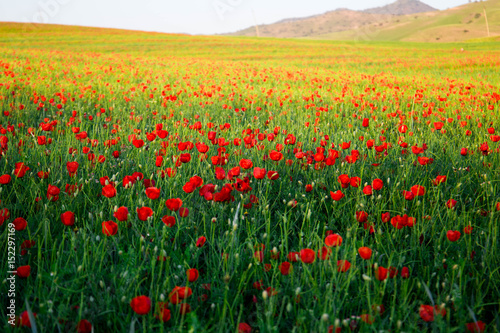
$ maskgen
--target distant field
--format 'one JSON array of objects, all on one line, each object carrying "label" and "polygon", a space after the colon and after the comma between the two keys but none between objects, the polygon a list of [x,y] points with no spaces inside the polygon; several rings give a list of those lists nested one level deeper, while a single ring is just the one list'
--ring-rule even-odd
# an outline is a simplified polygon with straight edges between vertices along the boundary
[{"label": "distant field", "polygon": [[[500,327],[500,156],[500,44],[493,38],[456,43],[362,42],[190,36],[92,28],[0,23],[0,236],[2,272],[2,331],[67,332],[419,332],[496,332]],[[401,28],[399,40],[412,39]],[[432,21],[427,29],[437,29]]]}]

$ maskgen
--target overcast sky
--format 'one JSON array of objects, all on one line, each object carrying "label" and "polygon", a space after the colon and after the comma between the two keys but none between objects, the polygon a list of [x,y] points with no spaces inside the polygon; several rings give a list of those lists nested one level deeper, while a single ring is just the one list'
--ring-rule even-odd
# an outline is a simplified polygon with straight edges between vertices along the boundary
[{"label": "overcast sky", "polygon": [[[209,34],[232,32],[257,24],[269,24],[285,18],[302,17],[321,13],[339,8],[362,9],[383,6],[396,0],[255,0],[0,0],[0,21],[28,22],[62,24],[117,28],[176,33]],[[467,3],[467,0],[424,0],[422,1],[438,9],[444,9]]]}]

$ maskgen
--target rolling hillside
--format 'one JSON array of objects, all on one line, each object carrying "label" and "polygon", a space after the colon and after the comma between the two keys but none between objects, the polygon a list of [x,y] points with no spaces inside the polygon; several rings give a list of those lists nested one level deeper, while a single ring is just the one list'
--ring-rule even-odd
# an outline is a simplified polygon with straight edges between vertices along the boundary
[{"label": "rolling hillside", "polygon": [[442,11],[394,17],[384,22],[377,22],[365,27],[361,29],[358,28],[325,34],[320,34],[313,37],[323,39],[346,40],[404,41],[415,42],[457,42],[480,38],[486,38],[488,36],[484,11],[486,11],[489,24],[490,36],[494,38],[500,35],[500,0],[488,0],[488,1],[472,3]]},{"label": "rolling hillside", "polygon": [[[400,0],[390,5],[372,9],[361,12],[344,9],[335,10],[324,14],[300,19],[285,20],[274,24],[259,26],[260,37],[297,38],[307,38],[333,40],[366,41],[399,41],[422,42],[459,42],[468,40],[488,37],[484,12],[486,12],[489,23],[490,37],[500,36],[500,0],[491,0],[472,3],[442,11],[429,11],[423,12],[426,8],[432,10],[432,8],[418,1],[410,0]],[[245,36],[256,36],[256,29],[252,27],[230,35]],[[412,13],[404,15],[397,15],[397,13]]]},{"label": "rolling hillside", "polygon": [[[361,29],[376,23],[381,23],[389,21],[394,16],[436,11],[437,10],[425,4],[418,0],[398,0],[386,6],[373,8],[362,11],[356,11],[343,8],[327,12],[323,14],[302,18],[293,18],[282,20],[273,24],[263,25],[259,26],[259,35],[262,37],[279,37],[283,38],[298,37],[307,37],[355,29]],[[243,36],[256,36],[256,30],[254,26],[228,35]]]},{"label": "rolling hillside", "polygon": [[[312,37],[337,32],[363,28],[369,26],[374,22],[384,22],[391,19],[393,15],[385,14],[369,14],[361,12],[344,9],[331,11],[321,15],[312,16],[302,19],[289,19],[278,22],[274,24],[259,26],[260,37],[290,38],[305,37]],[[236,36],[256,36],[256,31],[254,27],[246,29],[229,35]]]}]

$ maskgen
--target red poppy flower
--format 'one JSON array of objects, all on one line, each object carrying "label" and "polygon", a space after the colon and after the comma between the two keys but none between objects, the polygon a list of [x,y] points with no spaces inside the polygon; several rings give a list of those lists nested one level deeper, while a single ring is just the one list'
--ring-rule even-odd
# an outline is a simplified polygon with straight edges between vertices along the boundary
[{"label": "red poppy flower", "polygon": [[336,201],[340,201],[345,195],[343,194],[341,190],[339,190],[335,192],[331,191],[330,192],[330,193],[332,200]]},{"label": "red poppy flower", "polygon": [[35,174],[37,174],[38,178],[42,179],[46,179],[49,178],[49,173],[44,171],[39,171]]},{"label": "red poppy flower", "polygon": [[104,221],[106,222],[102,222],[102,232],[107,236],[112,236],[116,234],[118,230],[118,224],[112,221]]},{"label": "red poppy flower", "polygon": [[169,227],[173,227],[176,223],[176,220],[174,216],[167,216],[167,215],[162,218],[162,222],[167,226]]},{"label": "red poppy flower", "polygon": [[373,194],[372,187],[373,186],[368,185],[363,188],[363,193],[368,196],[371,196]]},{"label": "red poppy flower", "polygon": [[398,269],[394,267],[391,266],[388,268],[389,276],[391,279],[396,277],[398,274]]},{"label": "red poppy flower", "polygon": [[343,240],[341,236],[338,234],[330,234],[332,235],[328,235],[325,240],[325,244],[329,247],[334,247],[339,246],[341,245]]},{"label": "red poppy flower", "polygon": [[148,187],[147,189],[146,187],[145,193],[148,198],[154,200],[158,199],[160,195],[160,189],[155,187]]},{"label": "red poppy flower", "polygon": [[424,186],[419,185],[415,185],[411,187],[411,192],[416,196],[421,196],[425,195],[426,190]]},{"label": "red poppy flower", "polygon": [[348,188],[350,184],[350,180],[351,180],[349,176],[345,174],[338,176],[338,180],[342,187],[343,188]]},{"label": "red poppy flower", "polygon": [[291,252],[287,255],[287,259],[291,262],[297,262],[300,257],[300,253],[298,252]]},{"label": "red poppy flower", "polygon": [[272,170],[268,171],[267,175],[268,179],[273,180],[277,180],[279,177],[279,173],[277,171],[273,171]]},{"label": "red poppy flower", "polygon": [[[182,187],[183,191],[189,194],[190,193],[194,192],[195,188],[196,190],[196,185],[193,183],[189,181]],[[225,177],[223,177],[219,179],[223,179]]]},{"label": "red poppy flower", "polygon": [[46,198],[53,202],[57,201],[59,199],[60,189],[57,187],[49,184],[48,187],[46,196],[48,197]]},{"label": "red poppy flower", "polygon": [[361,258],[365,260],[369,260],[371,258],[372,254],[372,250],[368,247],[360,247],[358,250],[358,252]]},{"label": "red poppy flower", "polygon": [[[216,179],[221,180],[225,179],[226,178],[226,174],[225,170],[221,167],[216,167],[215,170],[215,175]],[[187,189],[185,189],[183,190],[187,192],[187,193],[191,193],[185,190]]]},{"label": "red poppy flower", "polygon": [[486,328],[486,324],[485,323],[481,321],[476,321],[478,322],[467,323],[466,326],[467,332],[476,333],[480,333],[485,332]]},{"label": "red poppy flower", "polygon": [[108,198],[112,198],[116,196],[117,192],[116,188],[111,184],[107,184],[109,185],[105,185],[102,189],[102,195]]},{"label": "red poppy flower", "polygon": [[189,153],[183,153],[185,154],[181,154],[179,160],[183,163],[187,163],[191,161],[191,154]]},{"label": "red poppy flower", "polygon": [[342,329],[342,327],[335,327],[334,325],[330,325],[328,328],[328,333],[341,333]]},{"label": "red poppy flower", "polygon": [[62,223],[67,226],[73,226],[75,222],[75,216],[73,212],[69,211],[66,212],[61,214],[60,217]]},{"label": "red poppy flower", "polygon": [[449,199],[446,204],[446,207],[450,209],[452,209],[456,206],[457,202],[457,201],[453,199]]},{"label": "red poppy flower", "polygon": [[115,211],[113,215],[118,221],[122,221],[123,222],[128,220],[128,216],[129,212],[127,207],[121,206],[123,207],[119,207],[116,212]]},{"label": "red poppy flower", "polygon": [[132,178],[136,180],[141,181],[144,177],[144,175],[140,172],[135,172],[132,174]]},{"label": "red poppy flower", "polygon": [[168,199],[165,204],[168,209],[172,211],[178,211],[182,204],[183,203],[181,199],[177,198],[172,198],[174,199]]},{"label": "red poppy flower", "polygon": [[154,187],[155,187],[156,182],[154,180],[150,179],[143,179],[142,181],[145,188]]},{"label": "red poppy flower", "polygon": [[434,160],[433,158],[423,157],[418,157],[417,159],[420,165],[424,166],[430,164],[431,164],[435,161]]},{"label": "red poppy flower", "polygon": [[368,217],[368,213],[367,213],[363,211],[357,211],[356,214],[356,220],[361,223],[363,223],[367,221]]},{"label": "red poppy flower", "polygon": [[467,234],[471,234],[473,229],[473,227],[471,226],[468,226],[464,227],[464,233]]},{"label": "red poppy flower", "polygon": [[144,145],[144,141],[141,139],[134,139],[132,142],[132,143],[136,148],[140,148]]},{"label": "red poppy flower", "polygon": [[345,260],[338,260],[337,263],[337,271],[340,272],[346,272],[350,269],[351,265],[351,263],[349,261]]},{"label": "red poppy flower", "polygon": [[241,159],[239,163],[240,167],[246,170],[252,168],[253,166],[253,164],[251,160],[247,159]]},{"label": "red poppy flower", "polygon": [[196,175],[192,177],[191,177],[189,181],[190,182],[197,188],[203,185],[203,179],[200,177]]},{"label": "red poppy flower", "polygon": [[17,162],[15,165],[14,175],[18,178],[23,178],[26,173],[26,172],[30,170],[30,168],[26,166],[23,162]]},{"label": "red poppy flower", "polygon": [[402,216],[398,215],[392,218],[391,219],[391,224],[399,230],[408,225],[408,218],[407,214],[406,214]]},{"label": "red poppy flower", "polygon": [[199,153],[203,154],[208,152],[209,148],[209,146],[204,143],[200,142],[195,144],[196,147],[199,152]]},{"label": "red poppy flower", "polygon": [[427,322],[433,322],[436,314],[441,315],[443,318],[446,314],[446,309],[441,309],[437,306],[432,307],[431,305],[421,305],[419,309],[419,314],[422,319]]},{"label": "red poppy flower", "polygon": [[192,294],[192,289],[188,287],[182,287],[176,286],[169,295],[169,299],[172,304],[178,304],[183,300],[191,296]]},{"label": "red poppy flower", "polygon": [[401,271],[401,277],[405,279],[409,278],[410,276],[409,270],[408,267],[403,267]]},{"label": "red poppy flower", "polygon": [[292,266],[289,262],[285,261],[279,265],[279,269],[282,275],[289,275],[292,268]]},{"label": "red poppy flower", "polygon": [[66,166],[67,168],[67,170],[71,178],[77,174],[78,166],[79,168],[79,163],[77,162],[67,162]]},{"label": "red poppy flower", "polygon": [[84,319],[83,319],[79,321],[77,325],[77,333],[91,333],[92,331],[92,325],[88,320]]},{"label": "red poppy flower", "polygon": [[205,199],[209,201],[213,199],[213,194],[215,191],[215,185],[213,184],[206,184],[200,189],[199,194],[199,195],[204,197]]},{"label": "red poppy flower", "polygon": [[132,299],[130,303],[130,305],[132,309],[136,314],[141,315],[143,315],[148,314],[151,308],[151,299],[147,296],[141,295],[143,296],[138,296]]},{"label": "red poppy flower", "polygon": [[373,189],[378,191],[382,189],[383,187],[383,181],[380,179],[374,179],[372,183],[372,185]]},{"label": "red poppy flower", "polygon": [[193,268],[190,269],[188,269],[186,275],[187,273],[188,281],[191,282],[191,283],[196,281],[199,277],[199,271],[197,269]]},{"label": "red poppy flower", "polygon": [[15,230],[20,231],[24,230],[27,226],[27,222],[24,218],[20,217],[18,217],[12,222],[14,225]]},{"label": "red poppy flower", "polygon": [[404,196],[405,200],[410,201],[414,199],[415,198],[415,194],[413,192],[409,191],[403,191]]},{"label": "red poppy flower", "polygon": [[375,272],[375,277],[378,279],[376,280],[382,281],[386,279],[388,274],[388,269],[385,268],[381,266],[377,268]]},{"label": "red poppy flower", "polygon": [[128,188],[126,187],[130,188],[136,181],[136,179],[134,177],[130,176],[125,176],[122,181],[122,183],[123,187]]},{"label": "red poppy flower", "polygon": [[351,177],[349,180],[349,185],[353,187],[358,188],[360,186],[361,182],[361,178],[359,177]]},{"label": "red poppy flower", "polygon": [[321,260],[327,260],[329,259],[332,252],[331,248],[324,246],[318,250],[317,257]]},{"label": "red poppy flower", "polygon": [[435,180],[432,181],[434,182],[432,182],[434,186],[436,186],[444,182],[446,182],[447,178],[447,176],[444,176],[438,175]]},{"label": "red poppy flower", "polygon": [[229,170],[228,174],[228,178],[230,179],[234,179],[232,178],[235,177],[239,176],[241,172],[241,169],[238,165],[237,167],[233,167],[233,168]]},{"label": "red poppy flower", "polygon": [[17,268],[17,276],[24,279],[30,276],[31,269],[30,265],[24,265],[26,266],[21,266]]},{"label": "red poppy flower", "polygon": [[444,125],[444,123],[442,122],[434,122],[434,128],[437,130],[441,130]]},{"label": "red poppy flower", "polygon": [[283,159],[283,154],[280,152],[273,150],[269,153],[269,157],[274,161],[279,161]]},{"label": "red poppy flower", "polygon": [[314,250],[306,248],[301,250],[299,255],[302,262],[305,263],[310,264],[314,262],[315,260],[315,254]]},{"label": "red poppy flower", "polygon": [[147,221],[148,218],[153,215],[153,211],[151,208],[147,207],[142,207],[136,209],[138,216],[139,220],[143,221]]},{"label": "red poppy flower", "polygon": [[[28,311],[23,311],[20,316],[21,322],[21,326],[30,328],[32,327],[31,324],[28,313]],[[37,315],[36,313],[33,313],[34,318],[36,319]]]},{"label": "red poppy flower", "polygon": [[201,236],[197,239],[196,246],[196,247],[200,247],[199,248],[203,246],[204,245],[206,241],[206,237],[205,236]]},{"label": "red poppy flower", "polygon": [[341,147],[341,148],[345,150],[350,148],[351,144],[351,141],[347,142],[346,144],[346,142],[342,142]]},{"label": "red poppy flower", "polygon": [[458,241],[461,235],[460,231],[454,231],[451,230],[447,231],[447,238],[450,240],[448,241],[454,242]]},{"label": "red poppy flower", "polygon": [[189,209],[184,207],[181,207],[179,210],[179,216],[185,218],[183,217],[187,217],[189,214]]},{"label": "red poppy flower", "polygon": [[0,176],[0,183],[1,185],[5,185],[9,183],[10,183],[11,179],[11,176],[7,174],[3,174],[5,175]]},{"label": "red poppy flower", "polygon": [[251,333],[252,331],[251,326],[246,323],[240,323],[238,326],[238,333]]},{"label": "red poppy flower", "polygon": [[102,186],[105,186],[109,184],[113,184],[114,186],[114,183],[110,180],[108,176],[103,176],[105,177],[101,177],[100,176],[99,181]]},{"label": "red poppy flower", "polygon": [[6,221],[10,218],[10,211],[6,208],[4,208],[0,210],[0,227]]},{"label": "red poppy flower", "polygon": [[158,304],[158,310],[159,314],[156,314],[155,317],[163,322],[168,322],[171,318],[171,311],[167,308],[168,304],[169,303],[160,302]]},{"label": "red poppy flower", "polygon": [[381,215],[381,219],[383,223],[385,223],[389,222],[391,218],[390,213],[391,212],[385,212],[387,213],[382,213]]},{"label": "red poppy flower", "polygon": [[255,178],[256,179],[264,179],[264,178],[266,175],[266,169],[257,167],[256,166],[253,170],[253,175]]}]

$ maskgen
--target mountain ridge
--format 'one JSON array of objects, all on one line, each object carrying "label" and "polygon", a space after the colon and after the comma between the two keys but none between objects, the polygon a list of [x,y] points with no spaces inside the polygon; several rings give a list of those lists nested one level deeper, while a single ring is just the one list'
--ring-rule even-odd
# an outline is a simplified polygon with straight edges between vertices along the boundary
[{"label": "mountain ridge", "polygon": [[436,11],[438,10],[418,0],[398,0],[396,2],[380,7],[371,8],[361,11],[365,13],[376,14],[404,15],[415,14],[419,13]]},{"label": "mountain ridge", "polygon": [[[377,22],[389,19],[388,17],[436,11],[438,10],[418,0],[399,0],[385,6],[358,11],[345,8],[340,8],[323,13],[299,18],[287,18],[271,24],[259,25],[260,36],[265,37],[279,37],[283,38],[304,37],[312,36],[316,34],[324,34],[354,29]],[[235,36],[256,36],[257,34],[255,27],[250,27],[233,33],[225,34]]]}]

